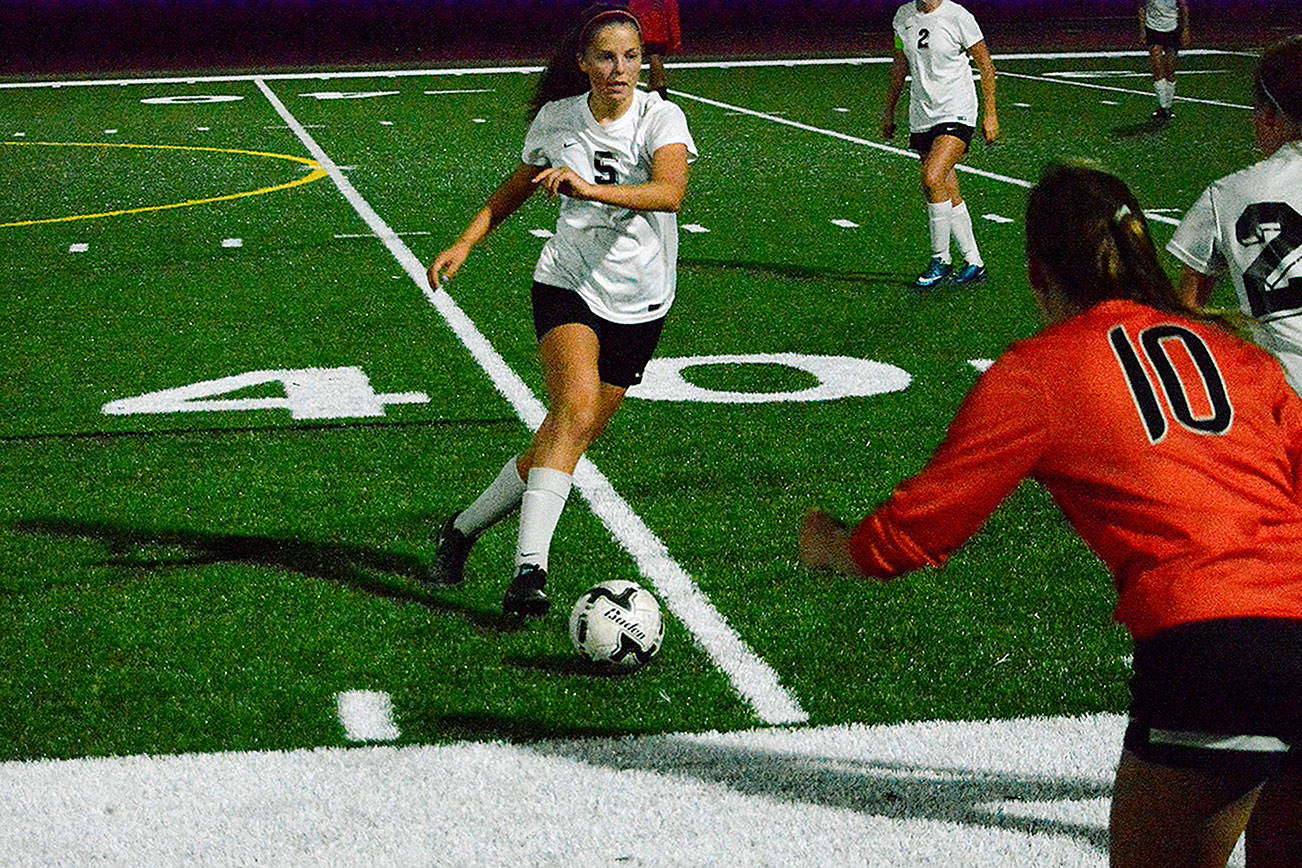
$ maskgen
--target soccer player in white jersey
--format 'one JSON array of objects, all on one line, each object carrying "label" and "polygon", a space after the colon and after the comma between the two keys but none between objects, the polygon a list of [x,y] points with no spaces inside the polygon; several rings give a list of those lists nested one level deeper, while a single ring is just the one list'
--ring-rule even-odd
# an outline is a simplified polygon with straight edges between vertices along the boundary
[{"label": "soccer player in white jersey", "polygon": [[550,604],[544,591],[552,537],[569,494],[576,463],[618,410],[627,388],[641,380],[676,292],[677,212],[687,191],[689,163],[697,152],[681,108],[637,87],[643,59],[639,22],[627,9],[610,4],[586,9],[581,23],[562,43],[538,85],[520,164],[502,183],[452,247],[437,256],[427,273],[436,290],[457,273],[473,247],[540,189],[561,202],[555,232],[544,247],[533,275],[532,306],[550,411],[526,450],[507,461],[493,482],[474,501],[442,524],[428,580],[439,585],[460,585],[471,545],[483,531],[520,509],[514,577],[502,606],[505,615],[532,619],[546,614]]},{"label": "soccer player in white jersey", "polygon": [[1302,394],[1302,38],[1301,34],[1276,43],[1266,50],[1254,76],[1254,126],[1257,146],[1266,159],[1212,183],[1188,212],[1166,248],[1184,264],[1181,292],[1201,305],[1206,304],[1216,284],[1227,272],[1236,289],[1242,311],[1250,317],[1255,340],[1278,357],[1293,388]]},{"label": "soccer player in white jersey", "polygon": [[[973,58],[981,74],[982,128],[986,142],[993,142],[999,134],[996,104],[995,69],[980,28],[970,12],[952,0],[912,0],[898,9],[893,21],[895,48],[882,125],[883,137],[888,141],[894,137],[896,107],[907,76],[912,73],[909,115],[911,148],[921,155],[921,180],[927,203],[932,259],[926,271],[914,283],[920,288],[933,287],[947,280],[962,285],[983,280],[988,276],[975,238],[970,213],[960,192],[955,166],[964,158],[974,132],[978,113],[976,90],[968,57]],[[951,239],[956,242],[966,264],[956,270],[951,263]]]},{"label": "soccer player in white jersey", "polygon": [[1140,0],[1138,10],[1141,42],[1149,51],[1158,106],[1151,116],[1155,122],[1165,123],[1175,116],[1172,109],[1176,88],[1176,68],[1179,49],[1188,46],[1190,40],[1188,0]]}]

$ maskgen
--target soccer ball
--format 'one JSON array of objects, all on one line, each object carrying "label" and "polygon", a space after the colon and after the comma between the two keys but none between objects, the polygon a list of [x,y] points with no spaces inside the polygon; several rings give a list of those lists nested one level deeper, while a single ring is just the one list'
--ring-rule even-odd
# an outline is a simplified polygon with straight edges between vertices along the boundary
[{"label": "soccer ball", "polygon": [[654,596],[634,582],[623,580],[609,580],[596,585],[577,600],[570,615],[570,636],[576,650],[588,659],[613,668],[632,669],[647,663],[659,651],[663,637],[663,625],[659,603]]}]

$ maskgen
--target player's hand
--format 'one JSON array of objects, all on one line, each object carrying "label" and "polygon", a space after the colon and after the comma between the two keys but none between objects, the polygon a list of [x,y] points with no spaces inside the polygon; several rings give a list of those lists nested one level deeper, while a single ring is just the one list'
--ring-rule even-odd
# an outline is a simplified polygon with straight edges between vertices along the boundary
[{"label": "player's hand", "polygon": [[469,249],[459,245],[455,245],[437,256],[427,271],[427,279],[431,288],[437,290],[454,276],[463,264],[469,254]]},{"label": "player's hand", "polygon": [[567,167],[552,167],[539,172],[533,179],[533,183],[545,190],[550,198],[554,199],[561,195],[565,195],[573,198],[584,199],[588,198],[587,191],[593,186],[582,179],[574,170]]},{"label": "player's hand", "polygon": [[984,137],[987,143],[993,143],[997,141],[1000,135],[1000,126],[996,115],[988,114],[983,117],[983,131]]},{"label": "player's hand", "polygon": [[849,545],[850,531],[826,512],[815,510],[806,515],[800,529],[799,554],[801,562],[809,569],[819,571],[830,571],[845,574],[858,574],[859,570],[851,558]]}]

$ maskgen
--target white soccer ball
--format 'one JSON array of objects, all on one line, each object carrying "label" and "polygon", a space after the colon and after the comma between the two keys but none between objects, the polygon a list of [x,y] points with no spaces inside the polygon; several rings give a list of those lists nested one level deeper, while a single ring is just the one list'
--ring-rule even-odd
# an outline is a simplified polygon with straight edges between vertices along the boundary
[{"label": "white soccer ball", "polygon": [[596,585],[577,600],[570,615],[570,637],[577,651],[592,661],[618,668],[631,669],[645,664],[658,653],[663,639],[663,623],[659,603],[653,595],[634,582],[623,580],[609,580]]}]

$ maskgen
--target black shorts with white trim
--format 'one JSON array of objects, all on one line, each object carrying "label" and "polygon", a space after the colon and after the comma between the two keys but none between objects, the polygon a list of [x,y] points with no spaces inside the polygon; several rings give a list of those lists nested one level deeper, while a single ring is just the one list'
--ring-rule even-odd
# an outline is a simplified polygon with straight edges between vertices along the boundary
[{"label": "black shorts with white trim", "polygon": [[597,335],[599,348],[598,374],[600,382],[626,389],[641,382],[645,369],[658,345],[666,316],[645,323],[629,324],[611,322],[595,314],[576,291],[534,281],[531,296],[536,336],[540,340],[556,326],[574,323],[586,325]]},{"label": "black shorts with white trim", "polygon": [[1302,775],[1302,620],[1236,617],[1179,626],[1135,646],[1130,723],[1125,736],[1125,748],[1147,762],[1216,775],[1243,775],[1258,780],[1285,775]]},{"label": "black shorts with white trim", "polygon": [[958,138],[964,143],[965,147],[969,146],[975,132],[974,126],[953,122],[939,124],[925,131],[911,134],[909,142],[910,149],[924,157],[929,153],[938,137],[946,135]]},{"label": "black shorts with white trim", "polygon": [[1170,31],[1158,31],[1145,27],[1145,45],[1150,46],[1158,46],[1162,48],[1168,53],[1176,54],[1182,46],[1183,34],[1183,28],[1178,26]]}]

